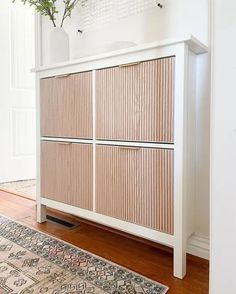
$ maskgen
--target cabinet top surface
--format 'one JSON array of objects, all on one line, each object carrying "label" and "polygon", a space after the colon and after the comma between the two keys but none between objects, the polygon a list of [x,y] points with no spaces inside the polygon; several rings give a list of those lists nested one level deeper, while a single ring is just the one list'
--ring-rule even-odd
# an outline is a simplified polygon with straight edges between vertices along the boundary
[{"label": "cabinet top surface", "polygon": [[191,35],[182,38],[174,39],[168,39],[150,43],[146,43],[119,50],[112,51],[96,55],[93,55],[71,60],[65,62],[54,64],[38,67],[31,70],[34,72],[42,72],[50,70],[64,68],[70,66],[91,62],[101,60],[108,58],[117,57],[121,57],[127,54],[140,52],[152,49],[157,49],[162,47],[166,47],[176,45],[183,43],[187,44],[189,48],[193,53],[198,54],[202,54],[207,52],[208,50],[207,46],[202,43],[197,39]]}]

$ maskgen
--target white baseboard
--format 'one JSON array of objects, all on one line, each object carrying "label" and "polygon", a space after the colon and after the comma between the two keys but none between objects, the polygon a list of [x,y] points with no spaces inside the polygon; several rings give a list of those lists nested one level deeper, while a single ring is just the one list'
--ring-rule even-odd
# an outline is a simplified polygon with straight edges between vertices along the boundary
[{"label": "white baseboard", "polygon": [[209,239],[207,238],[198,236],[194,234],[189,238],[187,246],[187,252],[192,255],[200,257],[209,260]]}]

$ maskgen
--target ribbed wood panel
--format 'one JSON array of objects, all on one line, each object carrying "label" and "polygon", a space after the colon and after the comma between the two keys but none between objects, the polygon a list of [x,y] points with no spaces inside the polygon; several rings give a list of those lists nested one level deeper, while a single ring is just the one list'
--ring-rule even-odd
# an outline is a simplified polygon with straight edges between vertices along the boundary
[{"label": "ribbed wood panel", "polygon": [[110,140],[144,141],[153,142],[165,142],[172,143],[174,139],[173,125],[174,119],[173,111],[174,99],[173,95],[174,91],[174,63],[175,57],[160,59],[149,61],[136,65],[121,67],[115,67],[96,71],[96,138]]},{"label": "ribbed wood panel", "polygon": [[92,188],[92,145],[84,144],[65,144],[54,142],[41,142],[41,196],[50,199],[86,209],[92,210],[93,203]]},{"label": "ribbed wood panel", "polygon": [[91,72],[86,72],[64,77],[56,77],[41,80],[41,135],[44,136],[60,137],[83,138],[92,138],[92,76]]},{"label": "ribbed wood panel", "polygon": [[172,150],[164,150],[144,148],[127,148],[112,146],[96,146],[96,212],[147,227],[169,234],[173,234],[173,159],[174,155]]}]

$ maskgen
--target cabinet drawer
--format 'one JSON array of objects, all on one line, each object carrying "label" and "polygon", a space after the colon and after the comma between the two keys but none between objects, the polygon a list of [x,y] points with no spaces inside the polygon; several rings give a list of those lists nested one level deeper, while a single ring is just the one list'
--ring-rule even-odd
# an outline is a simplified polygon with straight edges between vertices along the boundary
[{"label": "cabinet drawer", "polygon": [[41,80],[41,97],[40,95],[41,103],[40,107],[41,111],[41,135],[44,136],[60,137],[83,138],[92,138],[92,79],[91,72],[85,72],[68,76],[50,78]]},{"label": "cabinet drawer", "polygon": [[173,159],[174,155],[172,150],[164,150],[144,148],[136,148],[109,146],[100,146],[96,146],[96,212],[129,222],[154,229],[169,234],[173,234]]},{"label": "cabinet drawer", "polygon": [[160,142],[173,143],[174,137],[174,117],[173,113],[174,101],[174,63],[175,57],[166,58],[144,62],[139,64],[122,67],[115,67],[96,71],[96,139],[116,140],[137,141]]},{"label": "cabinet drawer", "polygon": [[55,142],[44,142],[41,143],[41,196],[50,199],[89,210],[92,210],[93,201],[92,192],[92,146],[88,144],[71,144]]}]

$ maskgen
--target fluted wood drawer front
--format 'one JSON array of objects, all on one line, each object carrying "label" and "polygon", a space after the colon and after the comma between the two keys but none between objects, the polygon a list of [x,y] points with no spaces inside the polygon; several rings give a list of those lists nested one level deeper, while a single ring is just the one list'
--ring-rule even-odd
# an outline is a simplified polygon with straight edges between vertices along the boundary
[{"label": "fluted wood drawer front", "polygon": [[89,210],[92,210],[92,146],[87,144],[68,144],[52,142],[41,142],[41,196],[50,199]]},{"label": "fluted wood drawer front", "polygon": [[144,148],[128,148],[109,146],[96,146],[96,212],[147,227],[169,234],[173,234],[173,159],[174,155],[172,150],[164,150]]},{"label": "fluted wood drawer front", "polygon": [[115,67],[96,71],[96,135],[97,139],[116,140],[162,142],[172,143],[174,139],[173,114],[174,99],[173,96],[174,63],[175,57],[167,58],[143,62],[139,64],[122,67]]},{"label": "fluted wood drawer front", "polygon": [[40,95],[41,103],[41,135],[44,136],[60,137],[83,138],[92,138],[92,77],[91,72],[85,72],[68,76],[50,78],[41,80],[41,97]]}]

